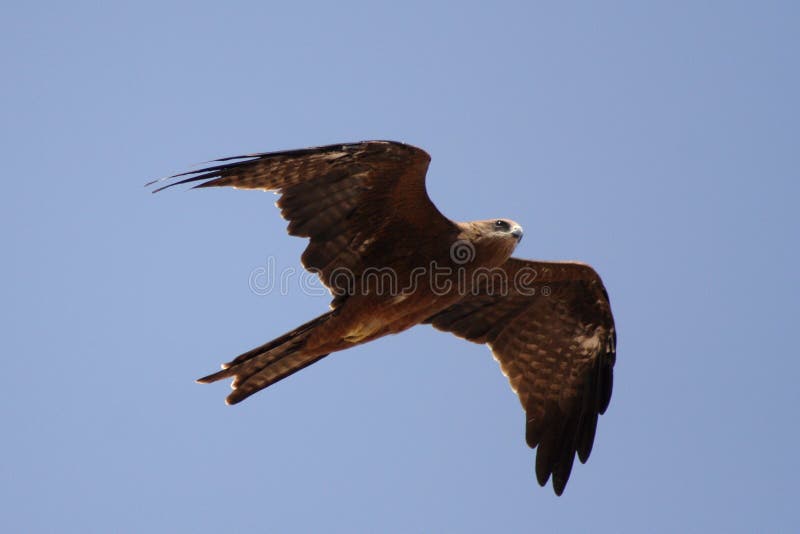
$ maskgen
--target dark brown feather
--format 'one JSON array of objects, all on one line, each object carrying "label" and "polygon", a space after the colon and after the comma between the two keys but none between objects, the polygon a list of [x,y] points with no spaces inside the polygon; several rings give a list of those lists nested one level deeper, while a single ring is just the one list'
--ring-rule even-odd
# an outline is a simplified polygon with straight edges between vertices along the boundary
[{"label": "dark brown feather", "polygon": [[328,355],[324,352],[308,352],[303,350],[309,336],[334,315],[336,311],[329,311],[274,340],[242,354],[230,362],[224,365],[222,370],[196,380],[200,383],[211,383],[227,378],[234,378],[232,386],[234,390],[226,399],[227,404],[234,404],[316,362]]},{"label": "dark brown feather", "polygon": [[425,321],[437,328],[475,342],[488,344],[526,411],[526,441],[531,448],[537,448],[536,469],[537,479],[543,486],[552,475],[554,491],[560,495],[568,481],[576,452],[582,463],[588,459],[595,436],[598,414],[604,413],[610,399],[615,358],[615,330],[607,295],[599,277],[591,267],[578,263],[532,262],[512,258],[503,266],[511,282],[506,293],[491,293],[488,287],[474,296],[469,296]]},{"label": "dark brown feather", "polygon": [[410,145],[388,141],[367,141],[358,143],[331,145],[307,149],[255,154],[216,160],[224,163],[176,175],[170,178],[187,177],[154,190],[155,192],[180,184],[202,182],[194,187],[232,186],[236,188],[274,191],[282,195],[277,204],[283,216],[289,221],[288,230],[291,235],[310,238],[310,242],[302,256],[303,265],[309,270],[319,273],[323,282],[332,290],[332,273],[346,269],[356,279],[368,266],[383,267],[391,264],[384,253],[402,250],[416,251],[427,238],[454,233],[456,225],[440,213],[428,196],[425,187],[425,176],[430,158],[426,152]]}]

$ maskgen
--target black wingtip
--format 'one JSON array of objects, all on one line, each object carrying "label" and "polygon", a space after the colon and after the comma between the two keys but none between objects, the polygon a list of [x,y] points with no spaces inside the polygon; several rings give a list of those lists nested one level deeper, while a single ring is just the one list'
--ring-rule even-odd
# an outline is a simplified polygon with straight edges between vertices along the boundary
[{"label": "black wingtip", "polygon": [[[147,182],[144,186],[146,188],[173,178],[178,175],[169,176],[157,179]],[[177,183],[170,183],[172,184],[167,184],[157,188],[151,191],[152,195],[156,193],[172,186],[173,185],[177,185]]]},{"label": "black wingtip", "polygon": [[[225,162],[233,160],[245,160],[232,163],[225,163],[217,165],[208,166],[198,169],[187,171],[156,179],[146,183],[144,187],[149,187],[161,182],[182,177],[188,177],[171,183],[169,183],[156,189],[151,192],[156,193],[170,187],[201,180],[215,178],[220,176],[220,172],[242,163],[246,163],[259,156],[259,154],[248,154],[248,155],[220,158],[209,161],[202,164]],[[202,183],[201,185],[194,187],[203,187]]]},{"label": "black wingtip", "polygon": [[169,184],[155,189],[150,192],[153,194],[157,193],[175,184]]},{"label": "black wingtip", "polygon": [[550,473],[549,466],[543,461],[539,460],[539,456],[537,453],[536,469],[535,469],[537,481],[541,487],[545,487],[548,482],[550,477]]}]

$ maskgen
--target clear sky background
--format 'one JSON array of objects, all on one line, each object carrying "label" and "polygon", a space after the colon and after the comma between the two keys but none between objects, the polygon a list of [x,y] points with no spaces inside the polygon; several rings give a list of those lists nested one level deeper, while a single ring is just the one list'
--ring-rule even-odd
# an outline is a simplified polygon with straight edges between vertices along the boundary
[{"label": "clear sky background", "polygon": [[[16,3],[2,6],[0,109],[2,276],[2,372],[0,376],[0,529],[4,532],[490,532],[796,531],[800,528],[798,378],[798,203],[800,9],[797,2],[402,2]],[[288,237],[271,194],[228,190],[170,191],[153,196],[142,184],[214,157],[374,138],[403,140],[432,153],[428,192],[444,213],[456,220],[509,216],[526,226],[521,258],[586,260],[600,271],[610,294],[619,334],[614,394],[587,465],[576,465],[563,497],[537,486],[521,408],[487,349],[423,326],[331,357],[235,407],[226,407],[227,382],[203,387],[192,382],[239,353],[264,342],[325,311],[328,300],[289,282],[287,294],[258,295],[249,288],[250,273],[274,259],[277,269],[297,268],[305,241]]]}]

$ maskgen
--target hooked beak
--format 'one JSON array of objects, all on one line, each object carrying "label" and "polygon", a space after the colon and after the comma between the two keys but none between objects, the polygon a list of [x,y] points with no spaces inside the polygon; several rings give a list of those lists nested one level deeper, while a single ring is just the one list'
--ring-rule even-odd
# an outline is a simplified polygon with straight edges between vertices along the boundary
[{"label": "hooked beak", "polygon": [[521,242],[523,235],[523,231],[522,227],[518,226],[514,226],[512,230],[511,235],[515,237],[519,243],[520,242]]}]

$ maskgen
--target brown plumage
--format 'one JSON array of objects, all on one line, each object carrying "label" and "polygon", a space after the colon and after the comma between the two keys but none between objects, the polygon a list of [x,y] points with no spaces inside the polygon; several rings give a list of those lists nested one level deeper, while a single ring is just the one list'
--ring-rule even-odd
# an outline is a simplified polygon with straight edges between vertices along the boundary
[{"label": "brown plumage", "polygon": [[153,192],[179,184],[201,182],[194,187],[230,186],[279,192],[281,213],[289,222],[288,233],[311,239],[301,258],[305,267],[318,274],[334,296],[330,311],[272,341],[238,356],[217,372],[198,380],[204,384],[231,377],[233,390],[226,400],[232,405],[334,352],[424,323],[474,342],[488,344],[526,411],[526,441],[531,448],[537,447],[536,476],[543,486],[552,474],[554,491],[561,494],[569,476],[576,452],[581,462],[588,460],[594,439],[598,415],[604,412],[610,400],[615,352],[615,331],[607,294],[597,273],[585,264],[528,261],[509,257],[523,234],[520,226],[507,219],[455,223],[440,214],[425,191],[425,177],[430,157],[419,148],[395,142],[371,141],[220,159],[218,165],[170,177],[179,179]]}]

